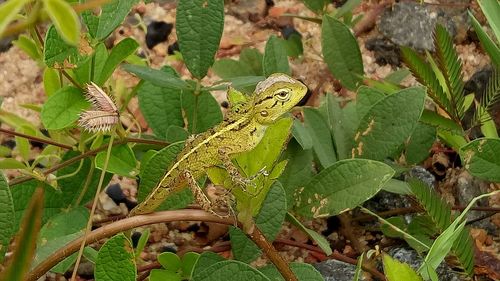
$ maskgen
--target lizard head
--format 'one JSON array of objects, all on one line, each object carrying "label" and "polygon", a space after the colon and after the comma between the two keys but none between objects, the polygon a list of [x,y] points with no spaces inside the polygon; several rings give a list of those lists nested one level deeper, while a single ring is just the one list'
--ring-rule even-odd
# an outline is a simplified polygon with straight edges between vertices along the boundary
[{"label": "lizard head", "polygon": [[266,79],[258,83],[255,90],[255,95],[253,105],[256,121],[262,124],[270,124],[277,120],[282,115],[287,112],[299,102],[305,95],[307,91],[307,87],[299,81],[292,78],[285,74],[277,73],[271,75]]}]

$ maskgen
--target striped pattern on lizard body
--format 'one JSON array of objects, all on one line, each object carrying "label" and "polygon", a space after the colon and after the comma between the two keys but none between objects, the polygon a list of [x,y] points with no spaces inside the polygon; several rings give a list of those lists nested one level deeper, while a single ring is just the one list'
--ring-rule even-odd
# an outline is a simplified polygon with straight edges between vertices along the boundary
[{"label": "striped pattern on lizard body", "polygon": [[193,178],[197,179],[206,173],[209,168],[219,165],[228,165],[232,163],[225,163],[221,153],[233,158],[238,154],[252,150],[260,141],[264,135],[267,127],[274,122],[282,115],[287,112],[300,101],[307,91],[307,87],[300,82],[284,74],[274,74],[257,85],[255,92],[246,102],[235,110],[229,113],[223,122],[211,129],[196,136],[192,139],[187,141],[184,147],[159,183],[146,199],[132,210],[129,216],[152,212],[170,195],[181,190],[187,186],[188,180],[182,175],[188,171]]}]

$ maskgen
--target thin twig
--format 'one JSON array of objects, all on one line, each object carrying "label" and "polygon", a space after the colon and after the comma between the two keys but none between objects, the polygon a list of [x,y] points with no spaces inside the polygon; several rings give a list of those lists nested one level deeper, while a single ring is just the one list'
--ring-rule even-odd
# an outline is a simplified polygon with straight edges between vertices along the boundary
[{"label": "thin twig", "polygon": [[152,139],[148,139],[136,138],[128,137],[124,139],[128,142],[136,143],[147,144],[156,145],[164,147],[168,146],[170,143],[165,141]]},{"label": "thin twig", "polygon": [[247,234],[264,252],[269,259],[276,267],[282,276],[286,281],[299,281],[295,275],[288,265],[286,261],[282,258],[277,250],[273,246],[265,237],[256,225],[252,225],[251,233]]},{"label": "thin twig", "polygon": [[25,138],[29,140],[47,144],[59,147],[70,150],[74,149],[73,148],[72,146],[56,142],[49,139],[41,138],[13,131],[14,130],[9,130],[1,128],[0,127],[0,132],[9,135]]},{"label": "thin twig", "polygon": [[[221,218],[213,215],[201,210],[176,210],[174,211],[166,211],[158,212],[146,215],[140,215],[124,219],[104,226],[89,233],[85,242],[86,245],[94,243],[100,240],[114,235],[120,232],[134,228],[151,224],[178,221],[200,221],[231,225],[236,224],[232,218]],[[54,266],[61,261],[78,250],[83,240],[83,237],[79,237],[52,254],[34,268],[29,274],[27,281],[36,281]]]}]

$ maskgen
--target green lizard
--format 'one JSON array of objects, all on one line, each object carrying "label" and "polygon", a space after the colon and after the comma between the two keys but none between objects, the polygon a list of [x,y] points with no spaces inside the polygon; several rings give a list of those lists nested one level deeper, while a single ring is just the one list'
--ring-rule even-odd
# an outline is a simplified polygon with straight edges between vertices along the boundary
[{"label": "green lizard", "polygon": [[274,74],[258,83],[254,93],[249,99],[238,104],[226,117],[222,123],[206,132],[202,133],[187,141],[184,147],[159,183],[146,199],[132,210],[129,216],[153,212],[168,196],[183,189],[187,186],[191,188],[196,200],[205,210],[220,216],[212,209],[212,204],[197,184],[196,179],[204,175],[208,169],[221,165],[226,169],[234,182],[243,187],[248,181],[239,174],[238,170],[230,160],[238,154],[252,150],[261,141],[267,127],[272,124],[281,116],[292,108],[303,98],[307,91],[307,87],[300,82],[284,74]]}]

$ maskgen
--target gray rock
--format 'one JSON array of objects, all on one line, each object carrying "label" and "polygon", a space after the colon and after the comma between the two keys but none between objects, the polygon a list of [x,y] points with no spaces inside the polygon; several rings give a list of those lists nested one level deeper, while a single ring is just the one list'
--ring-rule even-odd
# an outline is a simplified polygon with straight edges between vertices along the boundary
[{"label": "gray rock", "polygon": [[326,281],[352,281],[354,276],[356,267],[353,265],[332,259],[331,259],[312,265],[319,271]]},{"label": "gray rock", "polygon": [[407,175],[407,179],[410,177],[416,178],[420,180],[429,186],[429,187],[434,188],[436,180],[434,175],[421,166],[416,166],[412,168],[411,168]]},{"label": "gray rock", "polygon": [[[415,250],[406,248],[394,248],[389,250],[388,254],[392,257],[402,262],[406,263],[415,270],[419,270],[417,269],[422,265],[423,259]],[[439,266],[436,271],[438,275],[440,281],[456,281],[467,280],[466,276],[462,276],[458,273],[453,271],[448,265],[443,262]]]},{"label": "gray rock", "polygon": [[[463,29],[467,30],[468,19],[465,10],[462,5],[458,7],[448,6],[439,7],[434,5],[420,4],[416,2],[399,2],[385,10],[381,16],[378,28],[382,34],[393,42],[401,46],[407,46],[419,50],[434,50],[432,36],[436,23],[443,25],[454,38]],[[459,36],[460,38],[466,36]]]}]

